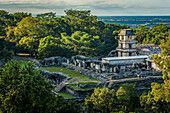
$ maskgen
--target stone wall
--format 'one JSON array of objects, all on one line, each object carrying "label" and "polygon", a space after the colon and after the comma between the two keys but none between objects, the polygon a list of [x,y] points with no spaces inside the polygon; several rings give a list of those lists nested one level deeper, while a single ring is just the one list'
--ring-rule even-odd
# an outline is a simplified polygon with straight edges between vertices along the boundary
[{"label": "stone wall", "polygon": [[79,84],[79,87],[82,88],[92,88],[90,87],[98,88],[96,87],[103,88],[104,87],[104,83],[100,83],[98,84],[89,84],[83,85]]},{"label": "stone wall", "polygon": [[119,73],[112,73],[109,75],[113,77],[110,78],[113,80],[117,79],[130,78],[139,77],[140,78],[144,78],[148,76],[162,76],[163,75],[162,72],[154,71],[156,72],[152,71],[145,71],[133,69],[132,71],[132,68],[129,72],[129,70],[122,71]]},{"label": "stone wall", "polygon": [[43,73],[41,74],[50,79],[52,76],[59,80],[61,81],[59,82],[65,82],[70,79],[71,79],[68,75],[58,72],[51,72],[43,70],[38,70],[41,72],[39,73]]},{"label": "stone wall", "polygon": [[109,89],[113,89],[117,91],[121,85],[122,86],[124,84],[129,83],[127,84],[135,85],[136,88],[138,92],[138,95],[140,95],[144,92],[147,92],[151,90],[151,84],[152,82],[163,83],[163,80],[161,76],[153,76],[155,77],[150,76],[150,77],[138,79],[136,79],[132,80],[134,79],[129,80],[131,79],[125,80],[121,80],[109,82],[108,87]]}]

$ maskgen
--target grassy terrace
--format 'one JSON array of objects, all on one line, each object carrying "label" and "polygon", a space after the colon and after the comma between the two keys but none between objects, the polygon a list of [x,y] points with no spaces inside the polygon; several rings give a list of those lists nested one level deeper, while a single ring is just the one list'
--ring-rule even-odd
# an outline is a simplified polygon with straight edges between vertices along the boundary
[{"label": "grassy terrace", "polygon": [[[44,70],[51,72],[61,72],[70,76],[71,77],[76,79],[76,81],[83,85],[88,84],[94,83],[98,83],[102,81],[100,81],[95,79],[88,79],[90,78],[86,76],[72,70],[66,68],[60,67],[42,67],[39,69]],[[62,68],[62,72],[61,70]]]},{"label": "grassy terrace", "polygon": [[59,95],[64,97],[65,98],[75,98],[73,96],[65,92],[58,92]]}]

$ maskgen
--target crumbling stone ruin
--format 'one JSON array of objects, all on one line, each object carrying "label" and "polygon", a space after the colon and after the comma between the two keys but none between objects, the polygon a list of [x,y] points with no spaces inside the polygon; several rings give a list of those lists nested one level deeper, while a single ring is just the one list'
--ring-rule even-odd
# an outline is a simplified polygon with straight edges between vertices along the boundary
[{"label": "crumbling stone ruin", "polygon": [[42,66],[60,66],[63,62],[67,62],[67,60],[64,56],[63,58],[59,56],[55,56],[57,57],[44,58],[42,62],[41,61]]},{"label": "crumbling stone ruin", "polygon": [[[67,81],[70,79],[71,79],[68,75],[58,72],[51,72],[43,70],[39,70],[40,72],[40,74],[41,72],[43,76],[47,77],[48,80],[58,80],[59,83]],[[55,81],[55,83],[56,83],[56,82]]]}]

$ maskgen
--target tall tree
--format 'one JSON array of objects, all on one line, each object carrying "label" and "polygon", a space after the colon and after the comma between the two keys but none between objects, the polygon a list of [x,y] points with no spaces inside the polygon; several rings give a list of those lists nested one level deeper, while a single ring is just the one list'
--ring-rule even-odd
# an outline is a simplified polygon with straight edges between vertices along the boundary
[{"label": "tall tree", "polygon": [[32,57],[33,55],[37,56],[38,50],[38,46],[39,44],[38,39],[37,39],[34,37],[22,37],[20,41],[19,40],[19,45],[24,47],[24,49],[29,50],[29,52],[31,55]]},{"label": "tall tree", "polygon": [[120,104],[117,106],[119,106],[119,110],[126,112],[130,112],[135,111],[135,109],[139,108],[139,103],[140,105],[139,100],[139,98],[138,98],[136,90],[134,85],[124,84],[118,89],[118,91],[116,93],[117,99],[118,97],[118,103],[116,104]]},{"label": "tall tree", "polygon": [[135,34],[136,34],[136,37],[135,38],[139,44],[142,44],[143,40],[145,39],[147,34],[148,34],[148,27],[146,27],[139,25],[139,26]]},{"label": "tall tree", "polygon": [[6,64],[4,68],[0,69],[0,111],[3,112],[11,112],[15,113],[20,112],[50,112],[54,102],[55,98],[52,94],[52,91],[53,87],[50,82],[46,82],[46,78],[41,75],[39,71],[33,69],[34,64],[30,62],[26,63],[27,62],[20,63],[15,61],[11,61]]},{"label": "tall tree", "polygon": [[49,36],[46,37],[41,39],[40,42],[38,50],[38,57],[42,59],[43,58],[45,58],[55,56],[59,56],[68,57],[69,54],[71,50],[69,50],[65,48],[61,45],[60,39],[55,37]]},{"label": "tall tree", "polygon": [[94,92],[91,96],[91,97],[85,99],[85,105],[89,106],[88,107],[89,112],[93,112],[94,111],[96,112],[109,113],[115,108],[117,99],[116,98],[116,94],[114,90],[113,89],[109,91],[109,89],[108,88],[104,89],[100,88],[96,88],[95,87]]},{"label": "tall tree", "polygon": [[90,10],[86,10],[80,11],[82,10],[78,10],[74,9],[76,10],[72,9],[67,9],[69,10],[64,10],[64,12],[65,12],[67,16],[81,17],[83,17],[90,16],[91,12]]},{"label": "tall tree", "polygon": [[[59,96],[55,96],[52,91],[54,88],[51,82],[47,82],[46,78],[42,75],[40,73],[38,70],[34,69],[34,64],[31,62],[21,62],[12,60],[12,61],[7,63],[4,68],[0,68],[0,112],[3,113],[24,113],[22,112],[31,113],[67,113],[65,112],[76,113],[81,112],[81,106],[78,104],[74,102],[67,102],[64,98]],[[71,108],[74,111],[70,111]]]},{"label": "tall tree", "polygon": [[64,33],[61,34],[62,38],[62,43],[67,46],[65,47],[71,50],[74,50],[74,52],[77,52],[75,53],[87,56],[95,56],[99,55],[101,46],[102,46],[102,42],[100,40],[98,36],[92,36],[87,33],[79,31],[75,32],[71,35],[71,37]]},{"label": "tall tree", "polygon": [[27,18],[23,18],[18,24],[17,22],[17,27],[15,28],[14,35],[15,33],[16,37],[20,37],[17,39],[19,39],[24,36],[38,36],[38,28],[37,30],[38,19],[37,18],[29,17],[25,17]]}]

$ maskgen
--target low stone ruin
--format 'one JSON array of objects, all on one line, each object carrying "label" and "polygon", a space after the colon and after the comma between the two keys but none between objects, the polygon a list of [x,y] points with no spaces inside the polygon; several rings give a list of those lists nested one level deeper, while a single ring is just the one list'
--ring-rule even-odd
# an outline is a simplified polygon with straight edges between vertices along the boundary
[{"label": "low stone ruin", "polygon": [[58,80],[60,84],[62,81],[63,83],[69,80],[70,79],[71,79],[68,75],[58,72],[51,72],[43,70],[39,70],[40,72],[41,74],[42,72],[42,76],[43,75],[49,79],[50,80],[55,80],[55,83],[53,84],[56,84],[56,80]]},{"label": "low stone ruin", "polygon": [[67,58],[58,56],[54,57],[46,58],[44,58],[42,62],[41,61],[42,66],[60,66],[63,62],[67,62]]}]

